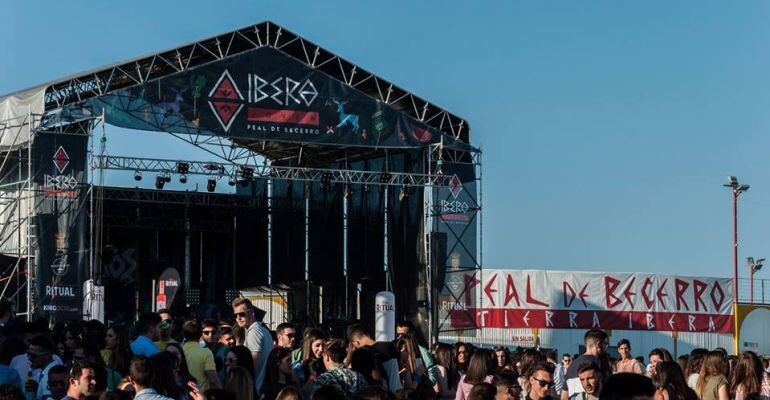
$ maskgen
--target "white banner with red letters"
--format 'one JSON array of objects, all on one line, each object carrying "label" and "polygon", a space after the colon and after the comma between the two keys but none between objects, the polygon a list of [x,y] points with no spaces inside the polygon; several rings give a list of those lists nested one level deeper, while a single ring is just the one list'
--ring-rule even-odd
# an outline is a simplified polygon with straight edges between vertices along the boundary
[{"label": "white banner with red letters", "polygon": [[588,329],[593,328],[634,330],[731,333],[733,329],[733,292],[731,279],[657,275],[637,273],[571,272],[536,270],[485,270],[480,273],[465,272],[463,290],[456,292],[457,298],[450,310],[451,326],[456,329],[477,327],[500,328],[561,328]]}]

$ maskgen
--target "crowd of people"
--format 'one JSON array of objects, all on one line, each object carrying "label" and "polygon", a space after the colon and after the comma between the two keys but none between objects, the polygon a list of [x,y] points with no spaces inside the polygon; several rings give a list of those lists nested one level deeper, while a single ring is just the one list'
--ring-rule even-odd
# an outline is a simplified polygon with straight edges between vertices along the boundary
[{"label": "crowd of people", "polygon": [[770,400],[770,380],[767,360],[751,352],[732,357],[723,349],[697,349],[676,359],[665,349],[655,349],[646,357],[633,357],[630,341],[623,339],[617,342],[618,360],[608,354],[610,343],[606,332],[596,329],[584,333],[584,354],[562,354],[546,349],[478,348],[469,343],[435,343],[429,347],[410,321],[398,322],[394,341],[378,342],[359,322],[348,325],[344,338],[334,337],[321,328],[279,324],[273,332],[263,322],[265,312],[243,297],[232,302],[232,319],[175,318],[168,310],[142,314],[132,326],[105,325],[98,321],[75,321],[50,327],[46,320],[24,321],[15,318],[10,303],[0,301],[0,400],[446,400],[556,400],[633,399],[674,400]]}]

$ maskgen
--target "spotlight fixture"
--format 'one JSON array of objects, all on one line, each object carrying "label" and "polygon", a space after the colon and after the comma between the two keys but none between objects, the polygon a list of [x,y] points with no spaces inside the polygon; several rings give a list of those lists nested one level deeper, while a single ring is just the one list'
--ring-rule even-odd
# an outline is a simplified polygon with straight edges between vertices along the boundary
[{"label": "spotlight fixture", "polygon": [[230,186],[234,186],[236,185],[236,181],[235,177],[231,177],[233,176],[229,177],[228,184]]},{"label": "spotlight fixture", "polygon": [[142,179],[142,175],[140,171],[136,170],[134,176],[135,181],[141,181]]},{"label": "spotlight fixture", "polygon": [[209,178],[207,182],[207,191],[209,192],[213,192],[216,188],[216,179],[212,178]]},{"label": "spotlight fixture", "polygon": [[189,163],[183,162],[180,162],[176,163],[176,172],[180,174],[187,174],[189,171]]},{"label": "spotlight fixture", "polygon": [[166,178],[163,176],[160,175],[156,177],[155,184],[156,189],[161,190],[162,190],[166,182]]},{"label": "spotlight fixture", "polygon": [[321,178],[321,188],[324,188],[328,186],[331,182],[332,178],[332,174],[329,172],[324,172]]},{"label": "spotlight fixture", "polygon": [[391,179],[391,174],[385,172],[380,174],[380,182],[381,184],[385,184],[389,182]]},{"label": "spotlight fixture", "polygon": [[242,178],[247,181],[252,179],[254,175],[254,169],[249,167],[242,166],[241,169],[240,173]]},{"label": "spotlight fixture", "polygon": [[187,183],[188,177],[187,179],[187,175],[183,175],[185,174],[179,176],[179,182],[183,184]]},{"label": "spotlight fixture", "polygon": [[351,198],[355,193],[354,189],[350,186],[348,186],[345,191],[345,198]]}]

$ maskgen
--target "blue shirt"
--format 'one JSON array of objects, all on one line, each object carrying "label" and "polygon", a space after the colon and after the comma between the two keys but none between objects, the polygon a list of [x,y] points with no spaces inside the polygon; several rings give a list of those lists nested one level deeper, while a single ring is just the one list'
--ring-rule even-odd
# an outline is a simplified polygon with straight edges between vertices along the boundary
[{"label": "blue shirt", "polygon": [[0,364],[0,384],[10,384],[14,385],[18,387],[24,391],[24,387],[22,384],[21,378],[16,370],[7,366]]},{"label": "blue shirt", "polygon": [[158,348],[147,336],[139,335],[130,345],[130,349],[134,355],[141,355],[149,357],[160,352]]},{"label": "blue shirt", "polygon": [[174,400],[174,399],[158,394],[153,388],[147,388],[140,391],[135,395],[134,400]]}]

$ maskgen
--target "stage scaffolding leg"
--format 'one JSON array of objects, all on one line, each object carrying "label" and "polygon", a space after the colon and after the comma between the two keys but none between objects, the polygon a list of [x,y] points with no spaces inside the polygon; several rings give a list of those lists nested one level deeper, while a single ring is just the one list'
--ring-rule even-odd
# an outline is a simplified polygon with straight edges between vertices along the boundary
[{"label": "stage scaffolding leg", "polygon": [[348,184],[345,183],[343,195],[343,269],[345,290],[344,293],[344,314],[346,320],[350,318],[349,309],[349,290],[348,267],[348,214],[349,188]]},{"label": "stage scaffolding leg", "polygon": [[33,269],[34,262],[32,260],[32,227],[31,225],[33,220],[32,216],[33,212],[34,202],[32,182],[32,147],[34,130],[31,109],[30,105],[28,110],[29,138],[27,145],[27,200],[26,231],[27,241],[26,245],[27,255],[27,308],[26,321],[32,321],[32,311],[35,303],[32,301]]},{"label": "stage scaffolding leg", "polygon": [[306,314],[309,318],[311,315],[311,301],[310,292],[311,286],[309,272],[310,263],[309,252],[309,221],[310,195],[311,183],[305,183],[304,188],[305,199],[304,222],[304,232],[305,236],[304,247],[304,265],[305,287],[306,295],[305,299],[306,305]]},{"label": "stage scaffolding leg", "polygon": [[391,285],[389,263],[389,253],[388,246],[389,242],[388,229],[389,196],[389,186],[385,186],[383,190],[384,202],[384,230],[383,241],[384,245],[383,249],[384,259],[384,268],[386,284],[386,291],[391,291]]},{"label": "stage scaffolding leg", "polygon": [[191,279],[191,235],[190,228],[189,211],[189,207],[185,207],[185,242],[184,265],[184,286],[186,299],[190,299]]},{"label": "stage scaffolding leg", "polygon": [[236,272],[237,266],[236,268],[237,262],[236,258],[237,256],[236,251],[237,235],[237,215],[233,215],[232,232],[232,244],[233,242],[232,251],[232,287],[234,290],[237,286]]}]

